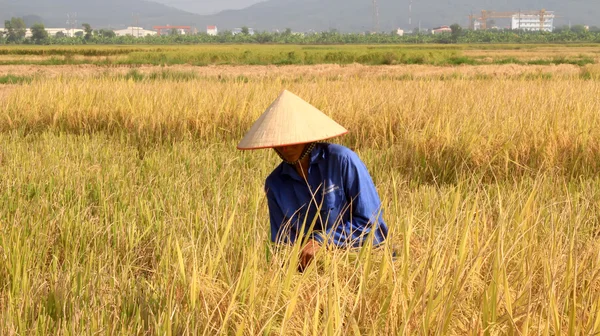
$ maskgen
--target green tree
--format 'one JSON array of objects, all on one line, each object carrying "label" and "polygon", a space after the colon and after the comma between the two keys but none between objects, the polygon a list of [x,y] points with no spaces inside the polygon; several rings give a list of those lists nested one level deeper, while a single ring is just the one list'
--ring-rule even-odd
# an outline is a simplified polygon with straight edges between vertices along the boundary
[{"label": "green tree", "polygon": [[245,26],[241,28],[241,34],[245,35],[249,35],[249,28]]},{"label": "green tree", "polygon": [[75,37],[79,37],[80,38],[84,36],[84,33],[80,31],[78,31],[74,33],[74,34]]},{"label": "green tree", "polygon": [[66,37],[66,34],[64,32],[60,31],[58,31],[55,35],[56,38],[62,38]]},{"label": "green tree", "polygon": [[463,35],[463,30],[461,26],[459,24],[455,23],[450,26],[451,31],[451,38],[454,43],[458,42],[459,37],[462,35]]},{"label": "green tree", "polygon": [[45,29],[44,25],[40,23],[37,23],[31,26],[31,35],[32,33],[31,39],[34,43],[39,44],[40,44],[47,40],[48,36],[48,32]]},{"label": "green tree", "polygon": [[584,25],[574,25],[571,27],[571,31],[575,33],[585,33],[587,31]]},{"label": "green tree", "polygon": [[85,33],[84,38],[87,41],[91,39],[93,35],[93,30],[90,25],[91,24],[85,23],[83,23],[82,26],[84,30]]},{"label": "green tree", "polygon": [[116,35],[114,31],[109,29],[101,29],[96,31],[98,36],[99,36],[102,38],[114,38]]},{"label": "green tree", "polygon": [[178,29],[174,28],[170,31],[169,35],[179,35],[179,33],[180,33]]},{"label": "green tree", "polygon": [[275,41],[277,35],[266,32],[261,32],[256,34],[255,35],[255,40],[259,43],[271,43]]},{"label": "green tree", "polygon": [[16,18],[14,17],[9,20],[5,20],[5,28],[7,37],[7,41],[11,43],[18,43],[23,40],[26,34],[26,27],[24,22],[22,18]]},{"label": "green tree", "polygon": [[459,24],[455,23],[451,25],[450,28],[452,30],[452,34],[453,36],[457,36],[461,35],[462,31],[462,28]]}]

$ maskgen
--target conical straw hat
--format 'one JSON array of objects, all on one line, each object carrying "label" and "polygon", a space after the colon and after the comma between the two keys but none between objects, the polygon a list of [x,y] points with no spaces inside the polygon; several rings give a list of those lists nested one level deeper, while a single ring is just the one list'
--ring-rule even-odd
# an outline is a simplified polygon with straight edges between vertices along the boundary
[{"label": "conical straw hat", "polygon": [[281,146],[308,143],[328,139],[345,134],[347,130],[320,111],[299,97],[288,91],[284,90],[281,94],[269,107],[253,125],[238,145],[237,148],[243,150],[270,148]]}]

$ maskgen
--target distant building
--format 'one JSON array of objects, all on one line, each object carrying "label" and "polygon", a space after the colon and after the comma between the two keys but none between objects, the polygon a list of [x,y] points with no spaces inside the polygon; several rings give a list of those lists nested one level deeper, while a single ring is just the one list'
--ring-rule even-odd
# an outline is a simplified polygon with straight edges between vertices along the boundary
[{"label": "distant building", "polygon": [[83,29],[71,28],[69,28],[64,31],[66,31],[65,35],[68,37],[72,37],[76,36],[77,32],[78,33],[86,34],[85,33]]},{"label": "distant building", "polygon": [[[80,32],[85,35],[85,31],[83,29],[65,28],[45,28],[45,29],[50,37],[55,37],[57,33],[61,33],[65,35],[63,36],[70,37],[74,37],[76,33]],[[31,29],[27,28],[26,31],[25,37],[28,38],[32,37]]]},{"label": "distant building", "polygon": [[[235,28],[234,30],[233,28],[232,34],[234,35],[241,34],[242,32],[242,28]],[[250,35],[254,35],[254,31],[253,28],[248,28],[248,34]]]},{"label": "distant building", "polygon": [[554,12],[549,11],[545,12],[543,17],[539,14],[526,14],[520,13],[512,15],[511,25],[511,29],[515,30],[515,29],[531,31],[537,31],[544,30],[542,31],[552,32],[554,27],[553,25],[553,21],[555,17]]},{"label": "distant building", "polygon": [[153,29],[155,29],[157,36],[166,35],[176,34],[181,35],[193,35],[198,33],[197,29],[195,27],[187,26],[175,26],[168,25],[164,26],[153,26]]},{"label": "distant building", "polygon": [[70,36],[69,33],[75,34],[74,33],[76,32],[70,31],[66,28],[45,28],[49,36],[54,37],[55,37],[57,33],[61,33],[65,36]]},{"label": "distant building", "polygon": [[405,30],[401,29],[398,28],[396,32],[397,35],[402,36],[404,35],[404,31]]},{"label": "distant building", "polygon": [[116,30],[114,31],[116,36],[125,36],[129,35],[137,38],[141,37],[158,35],[156,31],[149,30],[146,30],[141,27],[127,27],[126,29]]},{"label": "distant building", "polygon": [[432,34],[449,33],[453,32],[452,31],[452,29],[448,26],[440,26],[442,27],[433,28],[431,31]]},{"label": "distant building", "polygon": [[217,26],[207,26],[206,34],[207,33],[209,35],[214,36],[218,35],[218,31]]}]

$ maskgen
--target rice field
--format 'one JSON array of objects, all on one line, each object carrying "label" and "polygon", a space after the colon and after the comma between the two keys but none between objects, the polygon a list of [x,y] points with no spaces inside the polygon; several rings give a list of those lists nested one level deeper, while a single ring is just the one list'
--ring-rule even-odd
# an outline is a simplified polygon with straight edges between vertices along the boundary
[{"label": "rice field", "polygon": [[222,65],[313,65],[326,64],[409,65],[414,64],[443,66],[464,64],[469,65],[511,64],[534,65],[549,65],[572,64],[581,66],[600,62],[600,45],[596,44],[509,44],[393,45],[255,45],[248,44],[228,45],[214,45],[120,46],[96,45],[66,46],[0,46],[0,66],[27,65],[57,66],[64,65],[90,65],[121,67],[190,65],[195,66]]},{"label": "rice field", "polygon": [[[0,335],[71,335],[82,334],[173,335],[594,335],[600,333],[600,106],[600,69],[597,64],[501,64],[446,66],[432,65],[313,65],[175,66],[107,67],[92,65],[20,65],[0,66],[0,132],[0,321]],[[280,161],[271,150],[240,152],[234,147],[253,122],[284,88],[296,93],[351,130],[347,136],[334,140],[355,150],[368,166],[384,204],[384,217],[391,231],[388,244],[383,250],[323,251],[305,273],[296,272],[298,245],[277,251],[269,242],[268,210],[263,190],[264,179]]]}]

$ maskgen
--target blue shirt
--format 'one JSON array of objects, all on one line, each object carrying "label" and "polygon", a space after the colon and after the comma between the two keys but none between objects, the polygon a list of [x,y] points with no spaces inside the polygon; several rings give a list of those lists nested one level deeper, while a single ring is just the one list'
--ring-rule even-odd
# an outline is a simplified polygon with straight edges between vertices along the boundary
[{"label": "blue shirt", "polygon": [[388,230],[382,216],[381,202],[371,177],[365,165],[353,151],[341,145],[320,143],[311,151],[307,178],[307,182],[297,173],[294,167],[286,163],[281,164],[267,177],[265,185],[270,215],[271,233],[271,240],[276,243],[286,243],[293,244],[297,239],[309,234],[321,243],[325,240],[339,247],[359,247],[371,236],[374,246],[381,244],[386,238]]}]

